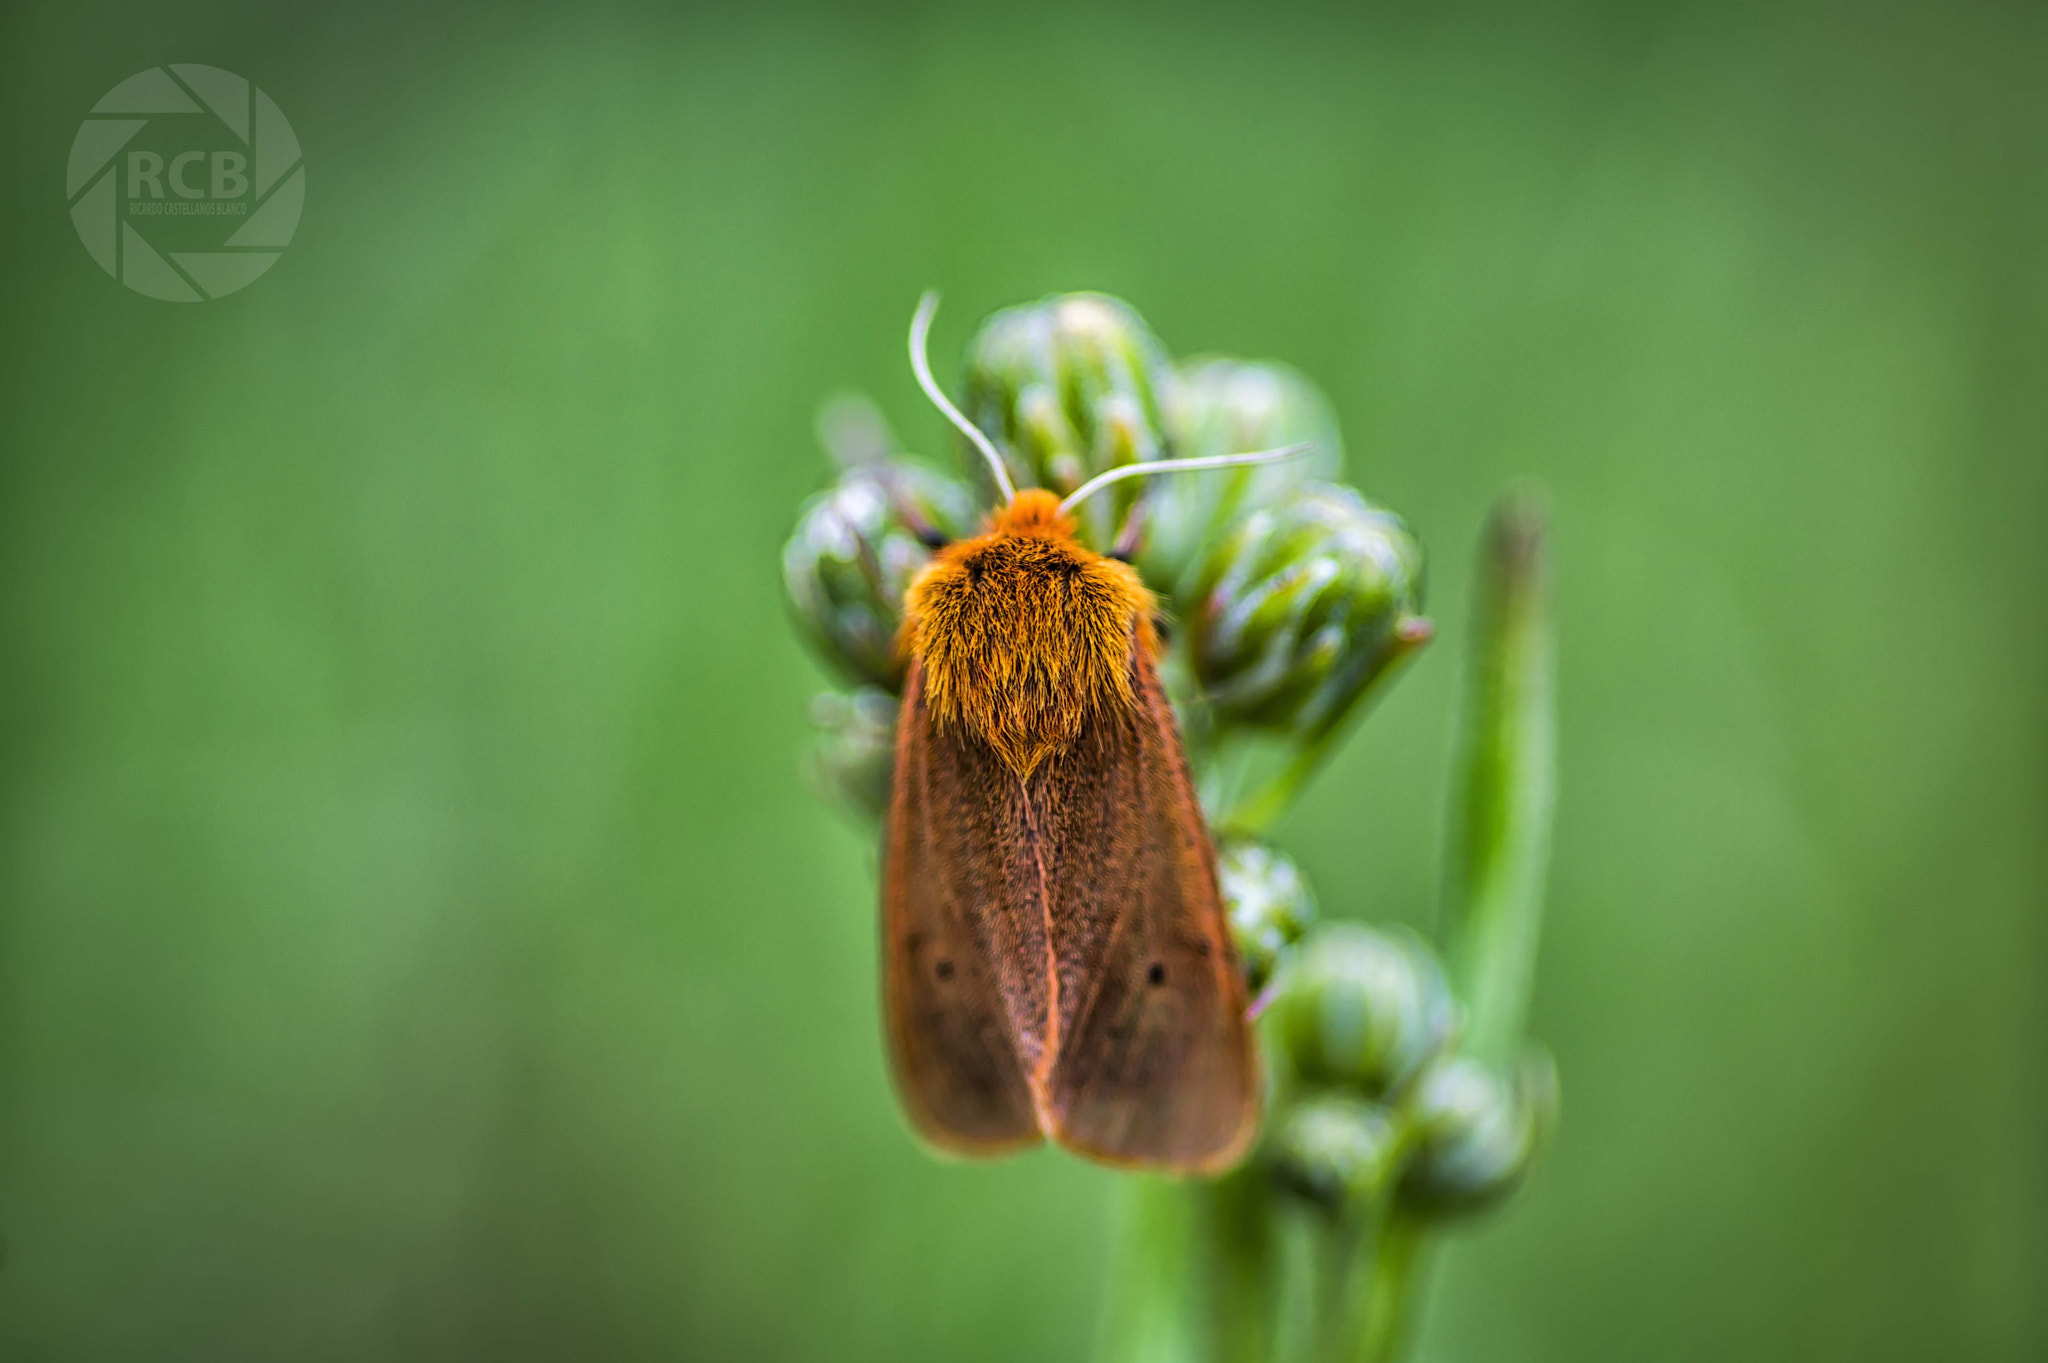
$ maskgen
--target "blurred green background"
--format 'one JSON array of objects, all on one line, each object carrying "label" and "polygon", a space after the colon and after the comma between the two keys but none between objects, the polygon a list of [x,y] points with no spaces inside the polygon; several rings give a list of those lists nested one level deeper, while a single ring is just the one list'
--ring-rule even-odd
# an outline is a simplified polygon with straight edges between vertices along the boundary
[{"label": "blurred green background", "polygon": [[[1433,1360],[2048,1358],[2048,195],[2048,17],[2038,5],[1087,7],[1007,16],[895,11],[39,3],[5,14],[0,397],[0,1355],[8,1359],[1074,1359],[1092,1342],[1118,1179],[1054,1153],[967,1167],[921,1154],[894,1111],[876,1029],[871,847],[806,791],[798,758],[818,673],[786,628],[776,554],[801,498],[827,477],[809,428],[819,398],[845,384],[874,393],[917,449],[941,443],[902,362],[902,334],[919,288],[941,284],[940,372],[993,307],[1083,287],[1130,298],[1174,349],[1283,358],[1325,385],[1345,425],[1353,477],[1425,538],[1442,634],[1281,829],[1335,914],[1429,922],[1472,544],[1489,500],[1525,472],[1554,491],[1561,638],[1562,808],[1534,1027],[1561,1062],[1565,1121],[1528,1191],[1447,1255],[1421,1348]],[[274,94],[305,146],[310,194],[297,240],[269,275],[232,298],[183,308],[126,292],[92,265],[64,212],[64,160],[80,117],[119,79],[165,60],[219,64]]]}]

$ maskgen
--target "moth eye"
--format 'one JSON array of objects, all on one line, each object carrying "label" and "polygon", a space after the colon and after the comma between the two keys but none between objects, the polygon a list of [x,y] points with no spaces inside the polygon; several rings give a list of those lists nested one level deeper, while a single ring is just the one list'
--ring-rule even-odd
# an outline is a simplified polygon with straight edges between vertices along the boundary
[{"label": "moth eye", "polygon": [[1156,987],[1164,984],[1166,971],[1163,963],[1155,962],[1148,968],[1147,979],[1148,984]]},{"label": "moth eye", "polygon": [[948,959],[941,959],[936,964],[935,968],[937,976],[940,980],[947,980],[953,977],[954,971],[954,964]]}]

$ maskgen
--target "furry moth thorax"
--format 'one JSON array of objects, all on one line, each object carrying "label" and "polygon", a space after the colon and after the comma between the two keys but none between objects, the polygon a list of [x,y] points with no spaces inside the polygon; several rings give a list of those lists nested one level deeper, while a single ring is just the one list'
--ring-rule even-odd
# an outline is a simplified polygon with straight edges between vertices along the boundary
[{"label": "furry moth thorax", "polygon": [[1135,706],[1130,670],[1133,647],[1156,649],[1150,622],[1154,600],[1130,565],[1093,553],[1074,539],[1075,521],[1060,512],[1058,497],[1043,489],[1024,489],[1010,504],[993,512],[982,535],[944,547],[908,588],[905,611],[904,646],[921,664],[928,711],[941,728],[958,724],[993,749],[1018,776],[1028,775],[1045,757],[1072,742],[1088,718],[1106,707],[1130,712]]}]

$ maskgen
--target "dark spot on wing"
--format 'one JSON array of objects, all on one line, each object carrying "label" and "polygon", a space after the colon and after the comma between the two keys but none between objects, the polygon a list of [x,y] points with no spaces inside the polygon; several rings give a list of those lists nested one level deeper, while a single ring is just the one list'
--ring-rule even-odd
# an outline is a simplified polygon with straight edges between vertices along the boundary
[{"label": "dark spot on wing", "polygon": [[935,970],[939,980],[949,980],[954,975],[954,966],[950,959],[941,959],[936,964]]},{"label": "dark spot on wing", "polygon": [[1149,985],[1156,987],[1164,984],[1166,972],[1163,963],[1153,962],[1149,968],[1147,974],[1147,981]]}]

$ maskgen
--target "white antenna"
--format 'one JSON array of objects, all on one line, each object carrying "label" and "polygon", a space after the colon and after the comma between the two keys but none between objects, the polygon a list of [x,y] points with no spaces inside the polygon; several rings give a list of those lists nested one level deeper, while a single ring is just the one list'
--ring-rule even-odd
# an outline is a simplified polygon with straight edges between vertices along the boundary
[{"label": "white antenna", "polygon": [[1155,474],[1212,469],[1242,465],[1274,463],[1300,456],[1313,448],[1305,443],[1265,451],[1215,455],[1131,463],[1112,468],[1088,480],[1062,501],[1059,507],[1060,514],[1066,514],[1082,501],[1103,488],[1124,479]]},{"label": "white antenna", "polygon": [[910,360],[916,377],[925,394],[986,458],[1003,504],[1007,505],[1015,499],[1015,490],[1001,456],[987,437],[950,402],[932,376],[926,356],[926,341],[931,322],[939,302],[937,290],[928,290],[922,295],[911,326],[909,341]]}]

